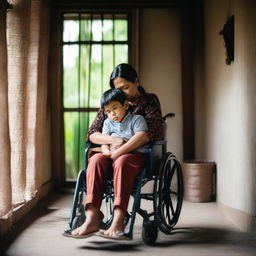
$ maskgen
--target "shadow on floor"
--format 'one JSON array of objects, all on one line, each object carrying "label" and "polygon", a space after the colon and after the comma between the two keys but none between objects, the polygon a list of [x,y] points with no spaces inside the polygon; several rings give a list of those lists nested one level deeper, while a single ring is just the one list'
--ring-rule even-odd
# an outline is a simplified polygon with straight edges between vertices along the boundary
[{"label": "shadow on floor", "polygon": [[4,253],[18,236],[22,234],[22,232],[30,226],[36,221],[42,217],[52,213],[53,212],[59,210],[57,209],[52,208],[48,207],[50,206],[56,202],[62,197],[63,197],[63,192],[62,194],[58,193],[55,193],[50,196],[47,197],[38,203],[38,205],[33,209],[24,217],[16,223],[13,226],[4,237],[1,237],[0,244],[0,255],[5,255]]},{"label": "shadow on floor", "polygon": [[[140,235],[136,232],[141,232],[141,225],[136,227],[133,241],[116,241],[99,238],[91,239],[77,246],[71,242],[66,244],[60,249],[64,250],[63,255],[65,255],[65,249],[71,250],[78,249],[83,255],[88,252],[85,250],[91,251],[91,254],[96,254],[104,251],[109,253],[133,252],[137,253],[142,252],[146,255],[148,255],[148,251],[153,252],[161,250],[161,248],[169,254],[169,248],[175,248],[180,251],[184,248],[195,248],[200,251],[202,247],[212,248],[219,247],[219,248],[233,251],[241,250],[242,253],[247,252],[247,254],[240,254],[243,255],[255,255],[256,245],[256,237],[252,237],[246,233],[240,231],[222,223],[208,221],[207,226],[200,223],[190,222],[191,226],[181,226],[174,229],[169,236],[160,232],[157,241],[152,247],[144,245]],[[4,253],[8,249],[15,239],[19,237],[24,230],[35,223],[35,221],[42,217],[47,216],[40,224],[44,225],[47,222],[57,222],[63,221],[68,222],[68,218],[64,218],[62,213],[60,214],[51,214],[58,210],[55,203],[59,201],[63,197],[63,193],[53,195],[45,201],[41,202],[35,209],[31,211],[29,215],[15,225],[15,227],[4,239],[0,241],[0,255],[9,255]],[[64,199],[71,193],[64,193]],[[67,206],[61,202],[62,209]],[[59,239],[60,244],[66,241]],[[153,250],[154,248],[158,248],[158,250]],[[54,239],[51,243],[55,243]]]},{"label": "shadow on floor", "polygon": [[170,238],[166,238],[162,242],[159,238],[154,246],[161,247],[167,247],[171,246],[172,247],[178,245],[183,245],[187,244],[192,245],[204,244],[213,245],[226,245],[230,244],[234,247],[239,245],[240,249],[242,247],[247,248],[248,246],[252,247],[255,246],[255,238],[251,237],[246,233],[229,229],[212,227],[185,227],[183,228],[178,228],[174,229],[170,235],[166,235]]},{"label": "shadow on floor", "polygon": [[107,251],[112,252],[110,251],[127,252],[137,252],[141,250],[137,247],[141,246],[141,243],[136,243],[129,241],[124,242],[122,241],[112,241],[108,240],[110,241],[93,241],[89,243],[92,245],[88,245],[79,247],[79,249],[88,250],[103,251]]},{"label": "shadow on floor", "polygon": [[[175,228],[170,235],[162,235],[158,238],[156,242],[152,247],[160,247],[164,248],[169,247],[174,247],[180,245],[187,245],[191,246],[196,245],[226,245],[244,247],[245,252],[249,245],[250,249],[255,246],[255,241],[252,239],[248,239],[248,234],[241,232],[229,230],[221,228],[209,227],[185,227],[183,228]],[[143,242],[124,241],[110,241],[91,241],[86,245],[78,248],[84,250],[107,251],[120,251],[118,252],[127,251],[135,252],[141,251],[143,246]]]}]

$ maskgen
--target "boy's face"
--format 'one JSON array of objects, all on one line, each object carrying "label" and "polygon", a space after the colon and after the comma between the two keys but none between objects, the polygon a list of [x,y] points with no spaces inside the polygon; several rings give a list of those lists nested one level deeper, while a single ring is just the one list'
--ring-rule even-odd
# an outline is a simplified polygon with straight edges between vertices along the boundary
[{"label": "boy's face", "polygon": [[104,106],[104,111],[107,115],[110,120],[117,122],[121,122],[125,116],[126,112],[126,111],[128,108],[128,103],[129,102],[125,101],[123,106],[119,101],[111,101],[110,103]]}]

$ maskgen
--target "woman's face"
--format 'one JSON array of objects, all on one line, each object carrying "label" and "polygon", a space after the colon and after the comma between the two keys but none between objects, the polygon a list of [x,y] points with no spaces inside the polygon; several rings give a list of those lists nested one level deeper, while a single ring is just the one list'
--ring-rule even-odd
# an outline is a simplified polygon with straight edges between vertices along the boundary
[{"label": "woman's face", "polygon": [[122,90],[126,95],[128,100],[131,100],[136,97],[139,96],[140,93],[138,89],[138,82],[132,83],[134,82],[127,81],[126,79],[119,77],[113,80],[113,81],[115,88]]}]

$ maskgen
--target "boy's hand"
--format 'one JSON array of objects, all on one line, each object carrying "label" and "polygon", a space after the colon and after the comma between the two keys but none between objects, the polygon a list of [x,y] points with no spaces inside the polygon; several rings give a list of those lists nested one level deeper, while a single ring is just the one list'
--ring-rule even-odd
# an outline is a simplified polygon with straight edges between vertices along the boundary
[{"label": "boy's hand", "polygon": [[111,156],[110,156],[113,161],[114,161],[122,154],[118,151],[120,150],[114,150],[113,152],[112,150]]},{"label": "boy's hand", "polygon": [[111,155],[111,151],[109,150],[109,146],[107,145],[103,145],[102,144],[101,149],[102,154],[109,156]]}]

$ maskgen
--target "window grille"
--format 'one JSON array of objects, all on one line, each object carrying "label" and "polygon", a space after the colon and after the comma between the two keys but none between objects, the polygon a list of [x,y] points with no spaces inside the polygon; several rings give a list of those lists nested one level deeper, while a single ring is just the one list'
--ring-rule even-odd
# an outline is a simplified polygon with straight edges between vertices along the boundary
[{"label": "window grille", "polygon": [[120,63],[128,63],[128,52],[129,48],[128,27],[128,14],[124,13],[63,13],[63,25],[62,49],[63,57],[63,103],[64,125],[65,157],[66,180],[74,180],[79,170],[83,168],[84,162],[84,152],[86,136],[88,128],[94,119],[100,104],[100,99],[103,92],[109,88],[109,78],[113,68]]}]

